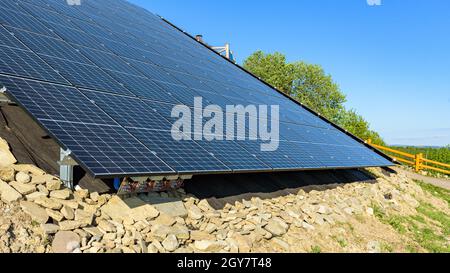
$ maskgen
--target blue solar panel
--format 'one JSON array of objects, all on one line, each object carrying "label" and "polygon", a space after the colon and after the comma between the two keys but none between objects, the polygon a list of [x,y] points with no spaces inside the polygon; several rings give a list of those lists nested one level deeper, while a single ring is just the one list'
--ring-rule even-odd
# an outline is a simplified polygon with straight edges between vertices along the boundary
[{"label": "blue solar panel", "polygon": [[43,61],[37,55],[30,51],[0,46],[0,73],[31,78],[44,80],[53,82],[62,83],[68,83],[62,77]]},{"label": "blue solar panel", "polygon": [[27,50],[27,47],[20,42],[19,40],[14,37],[14,34],[7,30],[3,27],[0,24],[0,41],[2,41],[2,45],[4,46],[16,48],[24,50]]},{"label": "blue solar panel", "polygon": [[116,55],[102,51],[98,50],[90,49],[91,48],[78,47],[82,54],[89,58],[92,62],[103,69],[105,69],[134,75],[138,76],[143,75],[131,66],[125,61]]},{"label": "blue solar panel", "polygon": [[70,150],[75,158],[91,173],[101,177],[104,176],[108,177],[128,175],[144,175],[172,174],[177,173],[145,146],[140,143],[137,139],[119,126],[110,126],[80,123],[71,123],[46,120],[40,122],[63,144],[65,148]]},{"label": "blue solar panel", "polygon": [[33,32],[55,37],[55,34],[38,20],[32,16],[27,14],[23,11],[13,10],[0,7],[0,23],[4,24],[5,26],[9,26],[26,30]]},{"label": "blue solar panel", "polygon": [[68,60],[64,60],[47,56],[41,56],[45,61],[62,75],[75,86],[79,87],[88,88],[110,92],[119,94],[132,95],[132,93],[118,83],[106,73],[97,66],[74,62]]},{"label": "blue solar panel", "polygon": [[[336,126],[300,105],[213,52],[148,11],[121,0],[83,0],[80,6],[71,6],[62,0],[5,0],[0,2],[0,84],[5,86],[8,94],[38,120],[63,147],[71,150],[76,160],[94,176],[130,176],[152,174],[249,172],[383,166],[391,164],[386,158],[370,150],[355,138],[347,135]],[[194,105],[194,97],[202,98],[203,106],[216,105],[222,108],[221,115],[234,121],[233,130],[237,132],[237,121],[245,121],[245,140],[236,139],[223,141],[212,138],[208,133],[203,138],[186,130],[184,135],[187,139],[198,136],[192,140],[174,140],[172,126],[180,117],[172,116],[174,107],[181,104],[188,107],[192,124],[196,122],[195,113],[209,114]],[[273,129],[270,121],[280,122],[280,136],[271,140],[279,145],[273,152],[263,151],[262,147],[267,144],[258,133],[258,129],[249,125],[247,119],[254,119],[262,129]],[[279,106],[279,117],[272,116],[270,109],[267,118],[252,112],[230,116],[223,112],[227,106]],[[216,128],[218,136],[226,135],[228,126]],[[210,116],[206,115],[199,125],[207,125]]]},{"label": "blue solar panel", "polygon": [[18,30],[13,30],[15,37],[19,39],[29,48],[36,53],[68,60],[92,65],[92,63],[78,51],[78,50],[67,43],[60,39],[50,37],[42,35],[24,31]]},{"label": "blue solar panel", "polygon": [[172,126],[165,118],[154,109],[152,109],[152,103],[143,101],[137,98],[133,98],[113,95],[95,92],[83,91],[84,94],[123,127],[129,127],[158,130],[170,131]]},{"label": "blue solar panel", "polygon": [[166,162],[180,173],[205,173],[230,172],[233,170],[229,168],[212,154],[204,149],[195,142],[193,141],[176,141],[172,136],[171,131],[159,131],[128,128],[132,135],[136,136],[142,143],[156,154],[160,158]]}]

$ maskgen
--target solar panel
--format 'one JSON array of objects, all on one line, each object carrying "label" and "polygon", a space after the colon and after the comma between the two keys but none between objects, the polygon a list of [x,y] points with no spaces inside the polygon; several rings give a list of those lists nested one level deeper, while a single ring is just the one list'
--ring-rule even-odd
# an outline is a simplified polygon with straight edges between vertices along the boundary
[{"label": "solar panel", "polygon": [[[157,175],[279,171],[339,168],[353,168],[392,165],[389,161],[337,127],[252,76],[152,13],[122,0],[83,0],[79,6],[70,6],[63,0],[5,0],[0,2],[0,84],[6,87],[6,93],[40,123],[87,171],[96,177],[113,177]],[[226,137],[228,127],[237,132],[237,120],[255,119],[261,129],[272,129],[271,120],[280,124],[280,136],[272,140],[279,148],[273,151],[263,151],[262,147],[269,142],[258,136],[256,127],[245,124],[245,139],[230,139]],[[209,123],[208,116],[198,121],[197,113],[206,114],[194,102],[194,97],[202,97],[203,106],[216,105],[222,109],[220,115],[233,121],[233,126],[218,127],[216,133],[194,130]],[[228,115],[224,112],[227,106],[278,105],[281,112],[276,120],[269,112],[268,117],[256,116],[253,112]],[[172,127],[182,116],[171,115],[175,106],[187,106],[192,127],[178,135]]]},{"label": "solar panel", "polygon": [[25,10],[20,10],[18,5],[14,10],[0,7],[0,23],[4,24],[5,26],[9,26],[22,29],[55,37],[55,34],[49,29],[42,24],[42,23],[32,16],[25,13]]},{"label": "solar panel", "polygon": [[22,41],[26,46],[36,53],[68,60],[88,64],[93,64],[86,57],[81,54],[78,50],[62,40],[59,39],[20,30],[13,29],[11,33],[14,33],[15,37]]},{"label": "solar panel", "polygon": [[38,56],[32,52],[28,50],[19,49],[2,46],[0,44],[0,70],[2,74],[6,74],[11,75],[25,77],[42,80],[60,83],[67,83],[67,81],[63,78],[53,69]]}]

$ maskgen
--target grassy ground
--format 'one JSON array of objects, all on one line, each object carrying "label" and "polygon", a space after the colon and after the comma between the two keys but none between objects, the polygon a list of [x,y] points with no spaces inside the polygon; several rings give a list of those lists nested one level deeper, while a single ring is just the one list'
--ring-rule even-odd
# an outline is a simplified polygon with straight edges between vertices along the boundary
[{"label": "grassy ground", "polygon": [[[374,206],[374,211],[375,215],[380,221],[393,227],[398,232],[409,237],[419,244],[423,248],[432,253],[450,253],[450,216],[437,209],[431,205],[426,203],[421,203],[417,210],[417,214],[413,216],[386,215],[381,208]],[[415,182],[422,187],[422,189],[436,197],[446,201],[450,206],[450,191],[443,189],[418,181]],[[412,246],[409,249],[410,252],[417,252],[416,248]]]}]

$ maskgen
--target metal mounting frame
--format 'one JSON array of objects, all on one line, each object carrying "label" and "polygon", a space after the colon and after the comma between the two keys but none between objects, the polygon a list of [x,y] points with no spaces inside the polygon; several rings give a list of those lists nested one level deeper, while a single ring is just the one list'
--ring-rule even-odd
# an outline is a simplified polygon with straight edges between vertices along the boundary
[{"label": "metal mounting frame", "polygon": [[73,173],[74,166],[78,166],[78,164],[71,156],[72,152],[69,150],[65,150],[61,148],[60,151],[60,161],[57,162],[60,166],[60,178],[61,180],[67,188],[72,189],[74,188],[73,181]]}]

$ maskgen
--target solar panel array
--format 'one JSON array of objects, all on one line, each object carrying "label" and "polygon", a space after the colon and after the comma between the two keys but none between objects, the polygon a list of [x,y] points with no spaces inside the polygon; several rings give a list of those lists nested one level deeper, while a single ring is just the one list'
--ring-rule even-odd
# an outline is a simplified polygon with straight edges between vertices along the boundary
[{"label": "solar panel array", "polygon": [[[386,159],[345,134],[332,125],[208,49],[152,13],[121,0],[82,0],[80,6],[70,6],[63,0],[1,0],[0,8],[0,83],[7,88],[7,94],[21,105],[66,149],[70,149],[74,158],[88,171],[96,177],[106,177],[140,175],[217,173],[364,167],[391,165]],[[194,97],[203,97],[204,104],[227,105],[280,105],[280,147],[274,152],[261,152],[262,140],[210,141],[203,140],[175,141],[171,135],[172,123],[171,110],[176,105],[183,104],[194,108]]]}]

